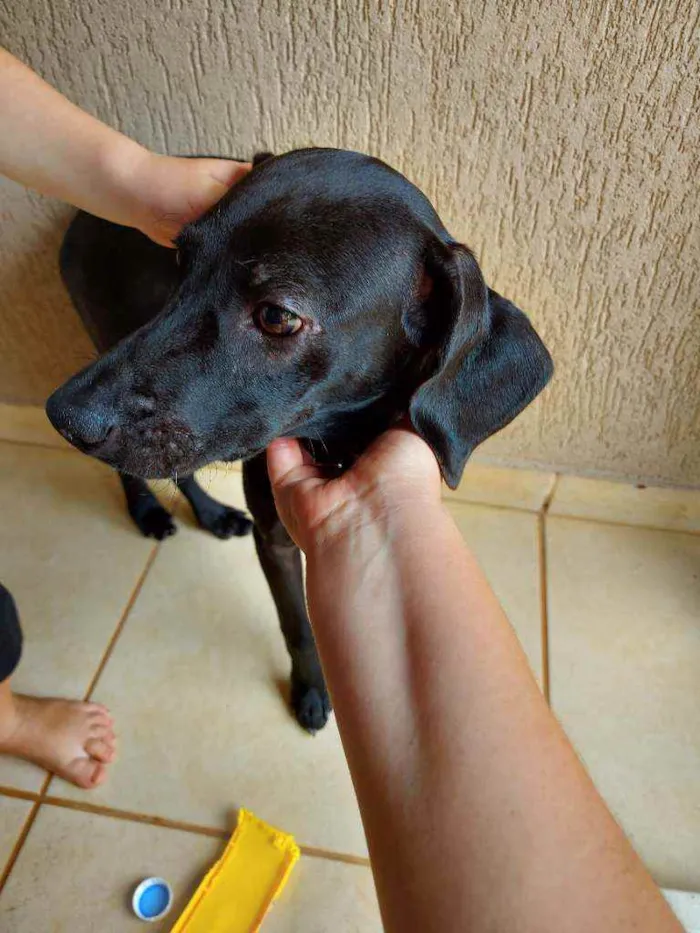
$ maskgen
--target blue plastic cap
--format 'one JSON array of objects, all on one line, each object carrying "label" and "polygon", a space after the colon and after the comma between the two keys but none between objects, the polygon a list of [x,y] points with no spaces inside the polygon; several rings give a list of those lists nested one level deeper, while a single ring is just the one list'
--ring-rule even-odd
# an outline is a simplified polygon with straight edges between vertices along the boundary
[{"label": "blue plastic cap", "polygon": [[168,883],[160,878],[153,877],[143,880],[135,889],[132,900],[133,909],[137,917],[148,922],[153,922],[160,919],[166,915],[171,907],[173,898],[172,891]]}]

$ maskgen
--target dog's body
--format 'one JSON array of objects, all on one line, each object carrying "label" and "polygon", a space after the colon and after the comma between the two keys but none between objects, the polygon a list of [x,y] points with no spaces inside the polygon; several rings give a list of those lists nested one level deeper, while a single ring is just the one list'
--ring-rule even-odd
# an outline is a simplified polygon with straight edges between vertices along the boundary
[{"label": "dog's body", "polygon": [[277,517],[264,460],[264,448],[278,435],[304,437],[317,458],[347,467],[377,435],[406,413],[434,450],[446,481],[454,487],[474,446],[508,422],[536,396],[552,375],[549,355],[522,312],[487,288],[470,252],[452,240],[426,198],[403,177],[375,159],[339,150],[303,150],[264,160],[211,211],[180,234],[178,252],[157,246],[138,232],[80,213],[68,229],[61,254],[62,274],[74,302],[102,357],[56,392],[46,407],[53,424],[78,447],[119,469],[131,514],[142,532],[162,539],[174,530],[171,518],[150,494],[144,478],[174,475],[203,527],[222,538],[245,533],[251,526],[243,514],[213,501],[191,477],[196,468],[215,460],[243,460],[246,498],[253,517],[256,549],[273,594],[292,661],[292,703],[299,722],[311,732],[324,726],[330,705],[306,612],[299,554]]}]

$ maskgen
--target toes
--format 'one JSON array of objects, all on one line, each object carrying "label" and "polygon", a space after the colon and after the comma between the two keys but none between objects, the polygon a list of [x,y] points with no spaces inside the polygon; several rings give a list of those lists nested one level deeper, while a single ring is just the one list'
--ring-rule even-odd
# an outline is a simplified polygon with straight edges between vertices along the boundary
[{"label": "toes", "polygon": [[113,736],[111,740],[107,740],[100,738],[89,739],[85,744],[85,750],[89,756],[99,762],[107,764],[112,762],[116,755]]},{"label": "toes", "polygon": [[115,735],[111,724],[92,722],[87,731],[87,738],[100,739],[111,742],[115,741]]},{"label": "toes", "polygon": [[141,514],[133,516],[140,530],[145,537],[151,537],[159,541],[171,536],[177,531],[176,527],[169,513],[161,507],[157,506],[149,509]]},{"label": "toes", "polygon": [[91,758],[86,757],[74,759],[63,771],[60,775],[83,789],[91,789],[100,785],[106,778],[107,772],[104,764]]},{"label": "toes", "polygon": [[88,708],[89,719],[91,724],[102,723],[112,727],[113,723],[112,715],[103,707],[92,709]]},{"label": "toes", "polygon": [[249,534],[252,529],[252,523],[242,511],[228,507],[222,507],[220,511],[213,514],[199,515],[198,519],[201,527],[220,539],[225,540],[235,537],[241,537]]},{"label": "toes", "polygon": [[237,520],[236,528],[234,534],[239,537],[247,536],[252,532],[253,526],[253,521],[244,516],[240,516]]},{"label": "toes", "polygon": [[242,537],[248,534],[252,531],[252,521],[239,511],[231,509],[226,515],[222,516],[220,524],[220,530],[218,536],[224,539],[232,537]]}]

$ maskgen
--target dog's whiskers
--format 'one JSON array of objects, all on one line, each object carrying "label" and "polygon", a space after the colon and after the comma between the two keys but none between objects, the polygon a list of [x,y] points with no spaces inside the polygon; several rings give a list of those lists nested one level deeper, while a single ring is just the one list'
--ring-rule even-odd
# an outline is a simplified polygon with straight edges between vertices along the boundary
[{"label": "dog's whiskers", "polygon": [[213,464],[209,464],[207,469],[206,476],[206,490],[208,494],[211,489],[212,484],[215,477],[215,469]]},{"label": "dog's whiskers", "polygon": [[327,446],[317,429],[315,433],[316,433],[319,441],[328,458],[330,458],[330,454]]},{"label": "dog's whiskers", "polygon": [[165,501],[168,507],[170,508],[176,503],[176,486],[174,487],[171,483],[166,480],[158,480],[158,491],[159,493]]}]

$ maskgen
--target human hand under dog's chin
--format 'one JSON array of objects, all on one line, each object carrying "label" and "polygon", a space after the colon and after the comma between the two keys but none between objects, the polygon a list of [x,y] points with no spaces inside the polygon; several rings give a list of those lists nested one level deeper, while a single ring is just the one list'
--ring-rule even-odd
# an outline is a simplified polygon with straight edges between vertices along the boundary
[{"label": "human hand under dog's chin", "polygon": [[398,426],[388,430],[377,439],[348,471],[339,476],[331,476],[328,470],[316,464],[298,439],[282,438],[271,443],[267,453],[268,470],[279,515],[296,544],[307,553],[367,528],[389,533],[394,516],[406,509],[416,510],[440,507],[441,481],[437,461],[429,446],[408,427]]},{"label": "human hand under dog's chin", "polygon": [[173,247],[173,241],[184,225],[198,218],[222,198],[231,186],[244,178],[252,168],[251,163],[222,159],[173,157],[146,152],[135,164],[130,173],[129,186],[136,205],[133,225],[161,246]]}]

